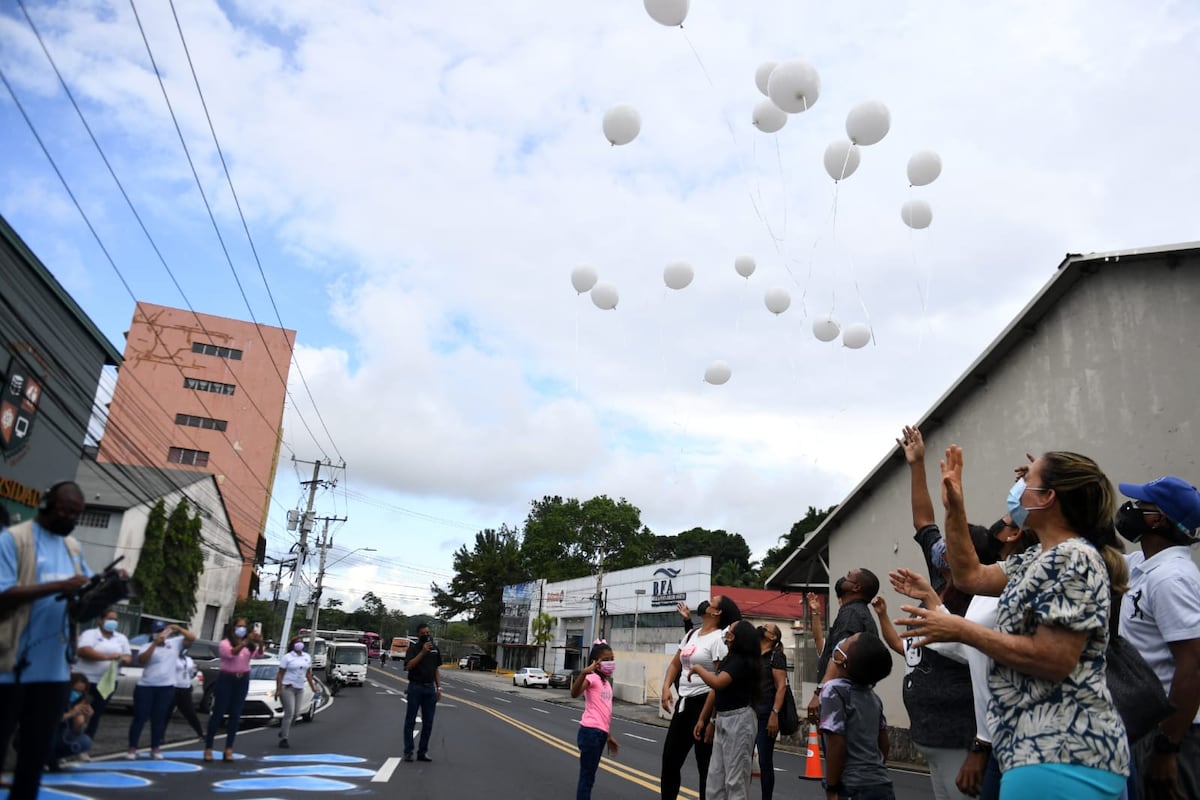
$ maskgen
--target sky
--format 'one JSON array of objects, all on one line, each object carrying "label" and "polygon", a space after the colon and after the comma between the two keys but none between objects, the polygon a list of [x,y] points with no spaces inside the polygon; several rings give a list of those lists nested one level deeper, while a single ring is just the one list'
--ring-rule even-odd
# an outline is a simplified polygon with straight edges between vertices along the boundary
[{"label": "sky", "polygon": [[[130,210],[16,1],[0,6],[0,211],[119,349],[137,299],[297,329],[281,463],[266,531],[272,556],[295,542],[284,523],[312,469],[289,458],[347,463],[317,499],[317,513],[350,517],[337,527],[325,592],[354,605],[368,588],[408,614],[430,610],[429,582],[449,582],[454,551],[484,527],[520,526],[532,500],[546,496],[627,498],[658,535],[700,527],[740,532],[759,559],[808,509],[838,503],[891,449],[902,425],[919,419],[1051,278],[1065,254],[1149,247],[1197,239],[1200,109],[1186,92],[1200,73],[1200,9],[1192,2],[797,2],[693,3],[682,28],[657,24],[640,2],[322,3],[297,0],[23,3],[150,237]],[[820,73],[820,98],[771,135],[751,125],[761,63],[805,60]],[[826,145],[846,138],[847,112],[864,101],[883,102],[891,115],[887,137],[862,149],[859,170],[835,185],[821,164]],[[604,312],[572,287],[571,271],[586,264],[620,292],[617,308]],[[604,112],[621,103],[638,109],[641,133],[629,144],[612,147],[601,132]],[[873,341],[859,350],[814,338],[814,321],[869,325]],[[909,187],[905,164],[923,149],[938,153],[944,170],[932,185]],[[905,227],[899,207],[911,198],[929,202],[934,222],[922,231]],[[664,286],[664,267],[680,260],[691,265],[695,280],[681,291]],[[726,361],[732,377],[721,386],[703,381],[712,362]],[[768,312],[763,297],[782,288],[791,301],[784,314]],[[740,255],[756,261],[749,279],[733,270]],[[36,131],[60,170],[70,195],[32,132]]]}]

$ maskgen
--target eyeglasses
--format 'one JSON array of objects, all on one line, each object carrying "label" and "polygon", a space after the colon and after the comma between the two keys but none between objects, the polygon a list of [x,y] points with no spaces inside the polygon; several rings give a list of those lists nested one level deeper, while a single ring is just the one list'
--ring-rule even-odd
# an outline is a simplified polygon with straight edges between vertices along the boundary
[{"label": "eyeglasses", "polygon": [[1156,515],[1164,513],[1158,507],[1150,508],[1142,508],[1140,502],[1141,501],[1131,501],[1130,504],[1133,509],[1144,515],[1154,514]]},{"label": "eyeglasses", "polygon": [[848,661],[848,656],[846,652],[842,649],[840,641],[839,643],[835,645],[834,652],[843,656],[843,660],[840,664],[844,666]]}]

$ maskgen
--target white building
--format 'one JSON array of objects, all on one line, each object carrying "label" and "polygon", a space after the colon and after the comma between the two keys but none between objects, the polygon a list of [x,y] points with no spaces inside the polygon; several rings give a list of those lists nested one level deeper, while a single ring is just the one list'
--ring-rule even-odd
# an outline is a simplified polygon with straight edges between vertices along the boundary
[{"label": "white building", "polygon": [[[214,475],[192,471],[102,463],[86,459],[81,462],[76,479],[85,497],[85,510],[81,516],[75,534],[82,545],[87,564],[98,571],[122,555],[120,567],[133,576],[143,547],[145,527],[151,511],[160,498],[164,501],[168,516],[185,496],[194,514],[200,513],[204,569],[199,579],[195,610],[188,626],[202,638],[213,639],[233,614],[242,566],[242,556]],[[152,614],[156,609],[146,608]]]},{"label": "white building", "polygon": [[[1142,482],[1170,473],[1200,484],[1200,428],[1195,415],[1200,389],[1200,243],[1151,250],[1066,257],[1043,289],[918,422],[926,447],[931,492],[939,523],[942,519],[937,460],[949,444],[962,445],[965,455],[964,489],[970,521],[986,525],[1002,516],[1015,465],[1025,462],[1025,454],[1067,449],[1093,457],[1114,482]],[[886,454],[814,533],[767,581],[767,588],[794,591],[819,575],[842,576],[851,568],[866,567],[881,577],[889,609],[898,609],[902,599],[887,588],[886,573],[900,566],[924,570],[922,555],[912,539],[909,470],[897,446],[880,443]],[[891,723],[901,728],[909,726],[901,695],[902,667],[900,663],[878,690]],[[895,431],[910,420],[896,419]]]}]

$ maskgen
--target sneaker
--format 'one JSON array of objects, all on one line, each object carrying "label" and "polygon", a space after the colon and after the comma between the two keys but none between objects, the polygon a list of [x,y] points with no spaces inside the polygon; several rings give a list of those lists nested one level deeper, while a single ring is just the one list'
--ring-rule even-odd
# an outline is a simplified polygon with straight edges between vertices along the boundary
[{"label": "sneaker", "polygon": [[137,753],[136,749],[129,749],[125,755],[125,759],[132,761],[137,759]]},{"label": "sneaker", "polygon": [[151,758],[155,760],[163,760],[164,758],[162,752],[158,748],[151,749]]},{"label": "sneaker", "polygon": [[425,755],[417,755],[417,761],[422,762],[432,763],[433,759]]},{"label": "sneaker", "polygon": [[288,739],[284,738],[279,740],[279,748],[289,749],[290,745]]},{"label": "sneaker", "polygon": [[415,757],[411,754],[405,754],[402,759],[406,762],[413,762]]}]

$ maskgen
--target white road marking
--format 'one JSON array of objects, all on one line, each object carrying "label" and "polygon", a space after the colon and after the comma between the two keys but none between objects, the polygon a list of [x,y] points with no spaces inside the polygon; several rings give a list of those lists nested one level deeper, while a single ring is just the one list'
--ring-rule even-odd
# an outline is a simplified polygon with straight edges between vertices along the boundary
[{"label": "white road marking", "polygon": [[623,735],[636,739],[643,741],[652,743],[656,743],[657,740],[628,733],[624,733]]},{"label": "white road marking", "polygon": [[380,782],[384,783],[388,782],[397,766],[402,760],[398,757],[389,757],[371,779],[371,782]]},{"label": "white road marking", "polygon": [[464,691],[470,693],[476,693],[476,691],[468,688],[463,687],[459,690]]},{"label": "white road marking", "polygon": [[546,714],[550,714],[551,712],[547,710],[534,707],[535,708],[531,709],[537,712]]},{"label": "white road marking", "polygon": [[512,701],[507,699],[502,698],[493,696],[493,698],[492,699],[507,703],[512,703]]}]

